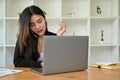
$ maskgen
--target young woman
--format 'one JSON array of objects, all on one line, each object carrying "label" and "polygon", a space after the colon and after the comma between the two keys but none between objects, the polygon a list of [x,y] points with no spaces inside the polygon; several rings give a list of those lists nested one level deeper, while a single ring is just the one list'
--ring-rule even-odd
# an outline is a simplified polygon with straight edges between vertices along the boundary
[{"label": "young woman", "polygon": [[43,67],[44,65],[42,61],[43,49],[42,51],[43,45],[43,39],[44,35],[55,35],[60,36],[64,33],[66,29],[66,25],[65,24],[61,22],[60,24],[60,28],[57,32],[57,34],[53,33],[48,31],[47,26],[46,18],[43,12],[39,7],[32,5],[32,6],[25,8],[21,14],[20,13],[19,24],[20,27],[19,30],[18,40],[17,40],[15,49],[14,54],[14,65],[17,67]]}]

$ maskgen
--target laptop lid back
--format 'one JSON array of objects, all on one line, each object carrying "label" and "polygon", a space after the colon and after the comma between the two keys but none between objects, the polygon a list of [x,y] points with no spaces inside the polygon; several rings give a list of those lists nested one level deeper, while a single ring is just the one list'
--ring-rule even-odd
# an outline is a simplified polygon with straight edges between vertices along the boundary
[{"label": "laptop lid back", "polygon": [[62,37],[56,36],[45,36],[44,39],[44,61],[43,74],[49,74],[56,73],[67,72],[72,71],[83,70],[87,69],[88,63],[88,36],[60,36]]}]

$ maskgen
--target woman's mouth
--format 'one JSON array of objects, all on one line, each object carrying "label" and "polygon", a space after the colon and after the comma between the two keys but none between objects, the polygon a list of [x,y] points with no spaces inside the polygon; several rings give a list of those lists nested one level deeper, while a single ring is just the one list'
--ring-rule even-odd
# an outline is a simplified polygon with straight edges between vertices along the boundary
[{"label": "woman's mouth", "polygon": [[42,29],[40,30],[39,30],[36,32],[40,33],[44,30]]}]

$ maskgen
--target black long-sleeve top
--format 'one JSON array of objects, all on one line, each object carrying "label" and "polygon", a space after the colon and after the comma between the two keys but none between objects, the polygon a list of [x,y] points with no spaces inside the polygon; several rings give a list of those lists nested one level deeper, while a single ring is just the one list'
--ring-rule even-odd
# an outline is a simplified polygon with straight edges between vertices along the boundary
[{"label": "black long-sleeve top", "polygon": [[[24,51],[25,51],[24,55],[20,52],[20,45],[19,45],[19,42],[18,42],[19,40],[17,40],[17,42],[16,42],[15,51],[14,51],[14,65],[15,67],[41,67],[41,65],[40,65],[40,61],[37,61],[37,57],[33,57],[33,58],[26,58],[25,55],[28,55],[28,54],[30,50],[28,50],[29,49],[33,50],[32,52],[34,52],[32,53],[33,54],[33,56],[35,56],[38,55],[37,51],[38,52],[38,39],[37,38],[34,38],[28,41],[28,42],[32,43],[35,47],[29,48],[24,46]],[[45,35],[56,35],[56,34],[50,32],[47,32]],[[29,46],[29,44],[28,45]],[[33,49],[34,49],[34,50]]]}]

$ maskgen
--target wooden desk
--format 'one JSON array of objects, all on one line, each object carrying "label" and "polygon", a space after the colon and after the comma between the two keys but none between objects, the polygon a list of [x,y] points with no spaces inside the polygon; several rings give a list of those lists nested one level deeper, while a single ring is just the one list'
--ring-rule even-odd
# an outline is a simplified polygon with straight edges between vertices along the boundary
[{"label": "wooden desk", "polygon": [[17,69],[21,69],[25,71],[23,72],[11,75],[5,76],[6,77],[1,77],[0,80],[120,80],[120,69],[114,70],[101,69],[95,68],[91,68],[91,66],[88,70],[84,71],[73,72],[58,74],[49,75],[43,76],[39,74],[33,72],[28,68],[14,68]]}]

